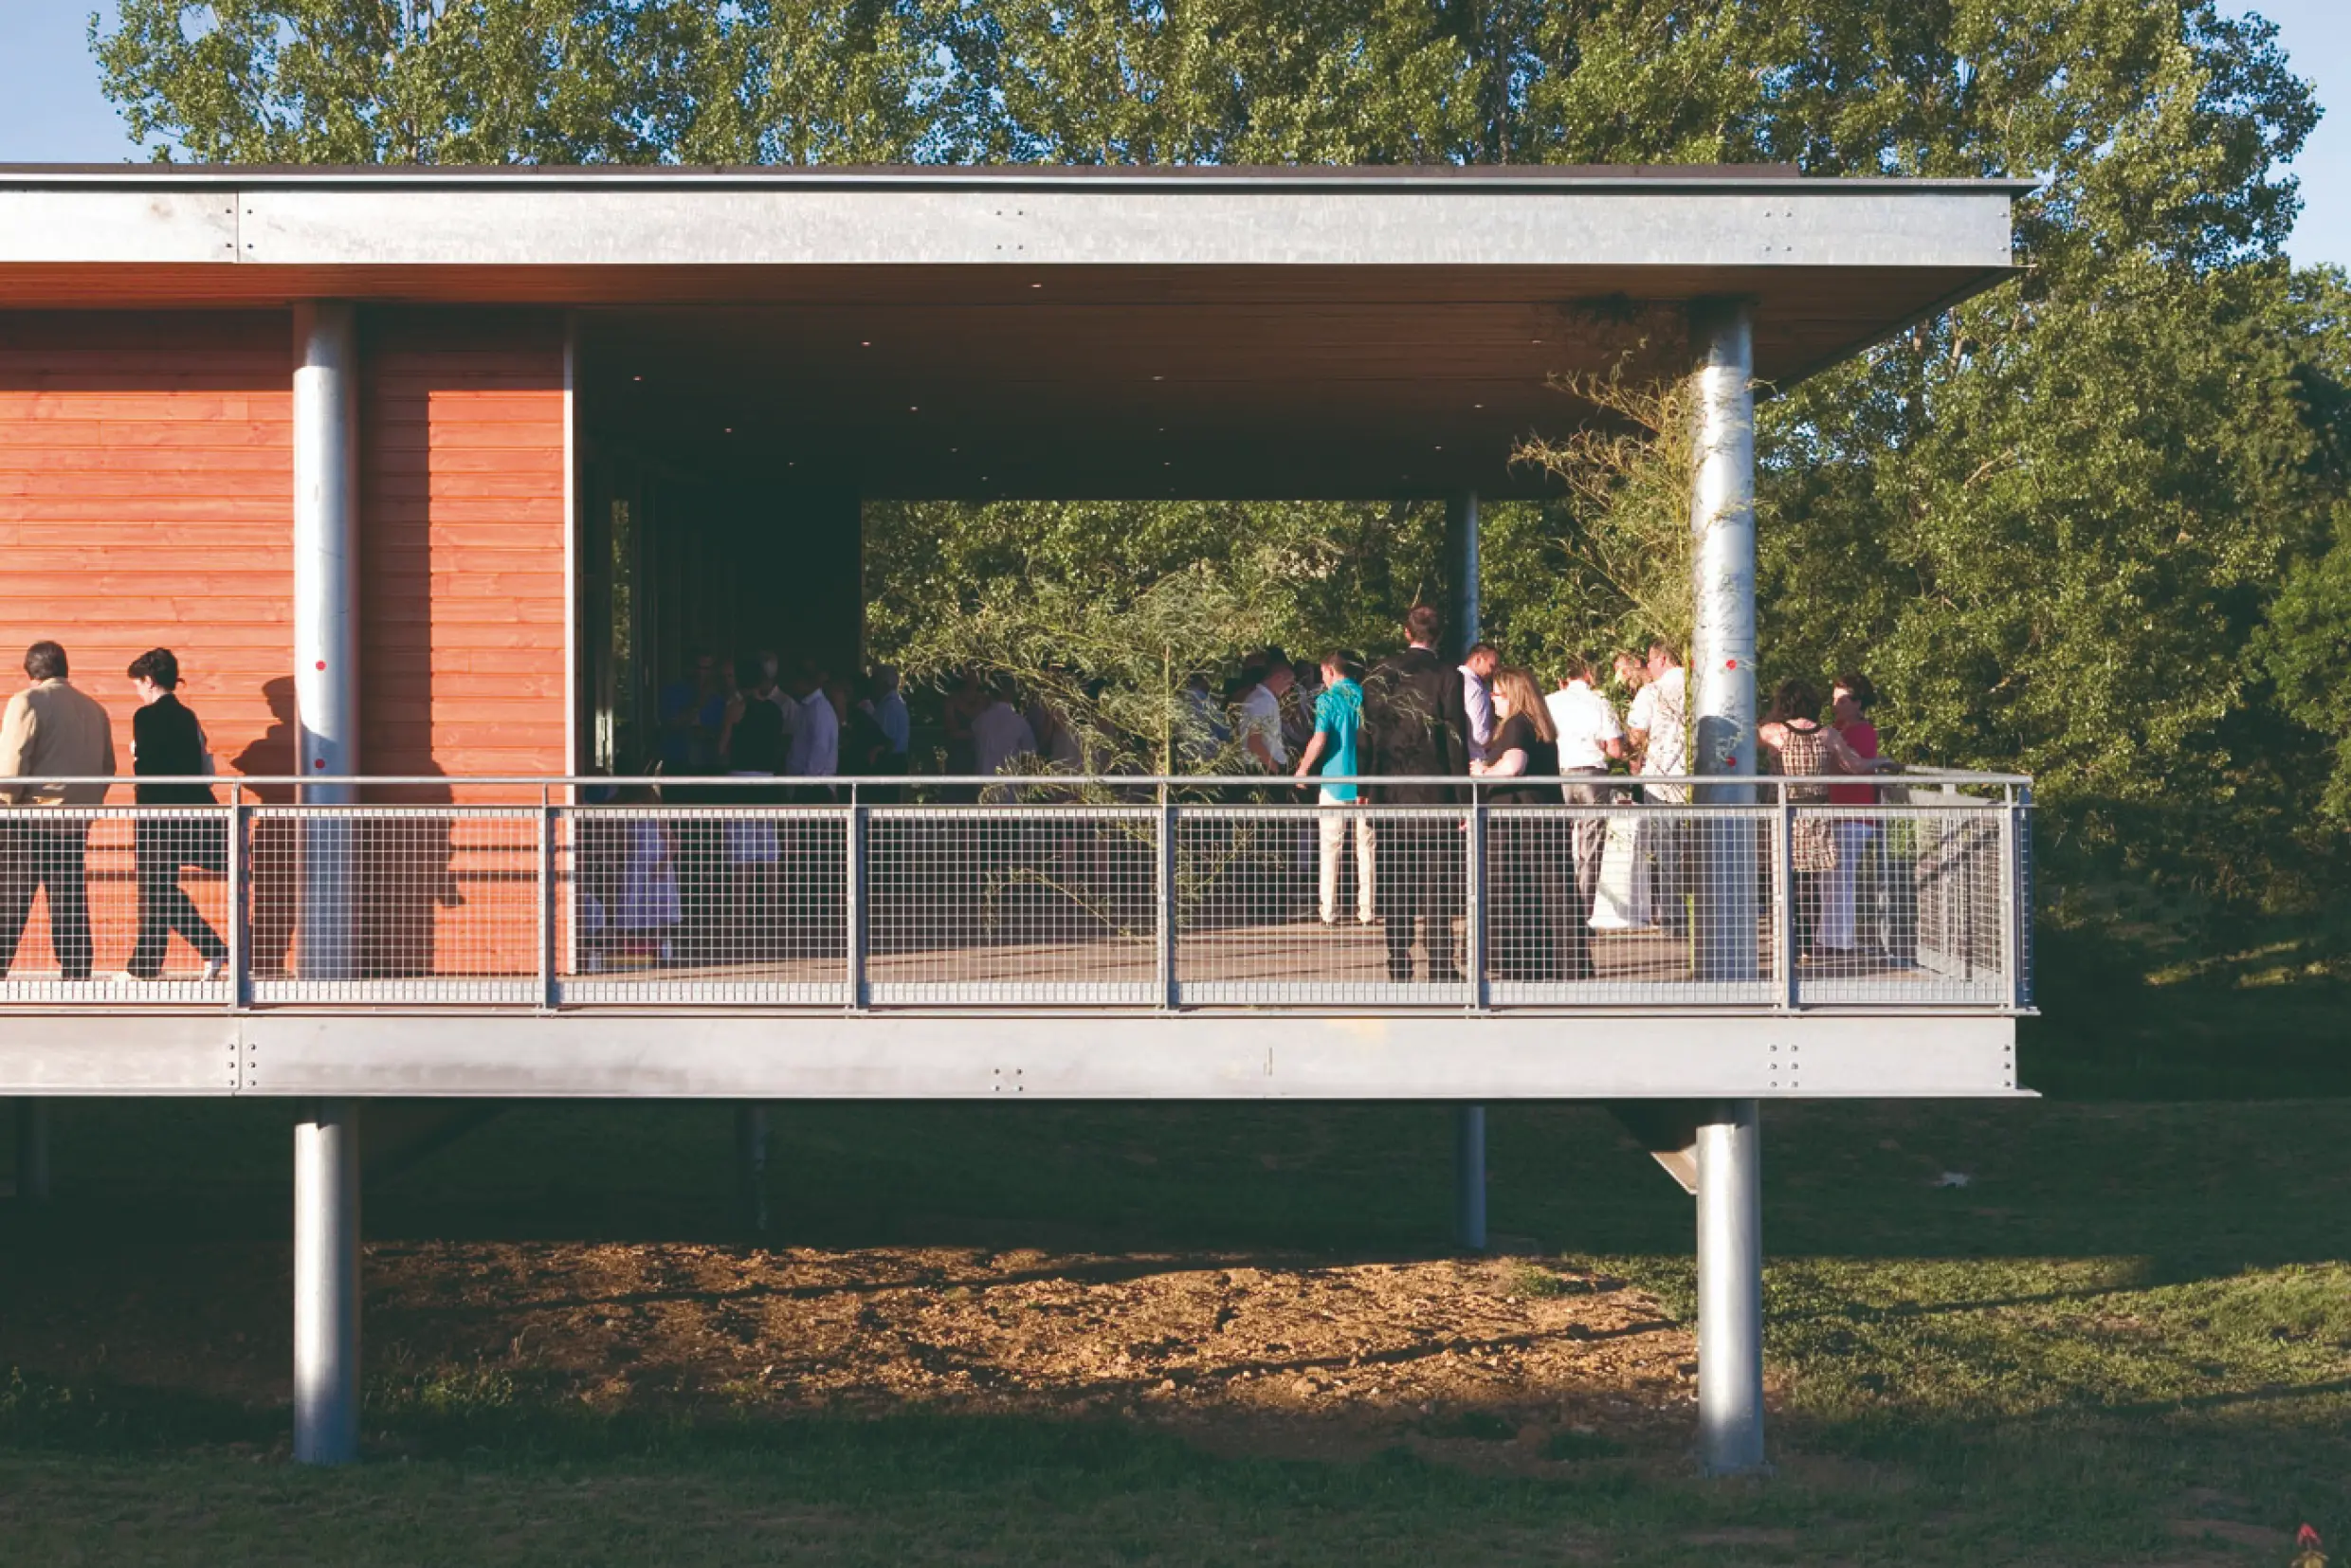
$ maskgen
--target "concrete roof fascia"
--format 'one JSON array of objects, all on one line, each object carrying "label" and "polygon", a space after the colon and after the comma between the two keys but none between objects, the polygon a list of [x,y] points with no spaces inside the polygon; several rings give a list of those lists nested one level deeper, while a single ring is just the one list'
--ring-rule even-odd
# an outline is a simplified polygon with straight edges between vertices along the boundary
[{"label": "concrete roof fascia", "polygon": [[1273,186],[1229,180],[1168,186],[1066,182],[1032,189],[999,183],[677,183],[502,181],[459,184],[384,179],[287,184],[219,179],[167,188],[124,179],[69,184],[13,183],[0,171],[0,264],[64,265],[254,264],[277,267],[658,265],[1238,266],[1724,267],[2008,268],[2013,263],[2012,191],[1980,183],[1866,186],[1775,179],[1663,186],[1628,181],[1537,186],[1493,181],[1394,185]]}]

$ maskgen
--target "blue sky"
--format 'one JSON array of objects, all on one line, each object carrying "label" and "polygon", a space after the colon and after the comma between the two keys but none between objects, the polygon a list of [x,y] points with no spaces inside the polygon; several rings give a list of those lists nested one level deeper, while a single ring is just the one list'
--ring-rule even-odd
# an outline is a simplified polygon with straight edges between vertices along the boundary
[{"label": "blue sky", "polygon": [[[93,0],[0,0],[0,162],[112,161],[128,155],[127,137],[118,118],[98,90],[96,68],[85,48],[84,27]],[[2291,248],[2297,262],[2351,265],[2351,0],[2261,0],[2251,8],[2229,0],[2230,10],[2256,9],[2281,26],[2283,39],[2300,74],[2315,82],[2321,103],[2344,106],[2326,118],[2294,167],[2302,181],[2305,208]],[[111,12],[111,0],[97,1]]]}]

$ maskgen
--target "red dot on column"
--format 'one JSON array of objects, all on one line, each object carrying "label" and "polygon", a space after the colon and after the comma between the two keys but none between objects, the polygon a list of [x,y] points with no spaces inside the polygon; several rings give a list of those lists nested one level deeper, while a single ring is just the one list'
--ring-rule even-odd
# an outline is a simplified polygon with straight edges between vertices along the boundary
[{"label": "red dot on column", "polygon": [[316,662],[316,668],[320,671],[324,671],[327,666],[325,660],[320,660]]},{"label": "red dot on column", "polygon": [[323,770],[325,763],[324,758],[314,759],[314,769],[319,770]]},{"label": "red dot on column", "polygon": [[1726,668],[1735,670],[1738,666],[1738,663],[1736,659],[1731,659],[1726,661]]}]

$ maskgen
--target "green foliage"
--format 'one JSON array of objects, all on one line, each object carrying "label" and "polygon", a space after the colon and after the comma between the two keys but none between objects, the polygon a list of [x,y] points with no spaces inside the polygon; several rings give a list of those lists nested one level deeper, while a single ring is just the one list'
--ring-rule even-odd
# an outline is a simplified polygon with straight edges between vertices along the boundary
[{"label": "green foliage", "polygon": [[1695,551],[1689,479],[1695,455],[1692,400],[1686,382],[1645,382],[1628,378],[1622,360],[1607,374],[1568,377],[1558,388],[1595,410],[1594,422],[1557,440],[1530,439],[1516,455],[1554,475],[1567,489],[1566,511],[1572,522],[1558,552],[1560,566],[1546,594],[1539,584],[1513,622],[1514,659],[1580,651],[1599,660],[1607,648],[1645,647],[1659,638],[1683,650],[1691,647],[1694,614],[1692,566]]},{"label": "green foliage", "polygon": [[[2290,272],[2281,254],[2299,199],[2282,172],[2319,113],[2267,23],[2202,0],[127,0],[93,45],[136,133],[177,156],[303,161],[929,161],[1190,162],[1791,161],[1810,174],[2029,175],[2043,183],[2016,208],[2021,279],[1766,402],[1759,417],[1765,679],[1859,664],[1877,679],[1889,748],[1913,760],[2027,768],[2041,777],[2046,838],[2062,862],[2178,883],[2216,903],[2304,907],[2344,884],[2340,822],[2351,806],[2351,733],[2342,716],[2347,337],[2342,275]],[[1039,654],[1051,612],[1121,681],[1157,627],[1191,615],[1194,659],[1222,658],[1257,638],[1382,647],[1411,599],[1436,591],[1436,523],[1430,506],[1132,504],[880,507],[872,558],[874,646],[929,668]],[[1611,480],[1547,506],[1488,506],[1483,549],[1485,631],[1538,668],[1674,619],[1622,553],[1660,465],[1590,448]]]},{"label": "green foliage", "polygon": [[1128,502],[960,504],[912,502],[869,505],[866,520],[868,579],[890,586],[868,606],[868,644],[918,681],[939,684],[966,669],[1008,675],[1052,703],[1103,762],[1152,771],[1197,771],[1239,762],[1208,743],[1184,689],[1196,675],[1213,686],[1249,652],[1278,643],[1301,658],[1318,657],[1333,643],[1372,649],[1394,642],[1405,610],[1434,592],[1442,507],[1318,503]]},{"label": "green foliage", "polygon": [[2335,510],[2336,540],[2327,553],[2300,562],[2273,601],[2259,641],[2264,666],[2276,687],[2280,705],[2292,719],[2333,742],[2333,767],[2324,796],[2324,811],[2339,823],[2351,818],[2351,706],[2344,700],[2351,688],[2351,509],[2339,501]]}]

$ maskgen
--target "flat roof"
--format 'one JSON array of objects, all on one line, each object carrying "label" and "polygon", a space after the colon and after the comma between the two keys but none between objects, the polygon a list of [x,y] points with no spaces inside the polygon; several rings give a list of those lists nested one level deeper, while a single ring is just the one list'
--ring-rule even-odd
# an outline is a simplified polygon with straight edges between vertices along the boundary
[{"label": "flat roof", "polygon": [[[503,165],[162,164],[124,160],[118,163],[0,164],[0,182],[65,186],[131,183],[149,188],[259,184],[317,187],[356,183],[442,186],[549,185],[992,186],[1014,185],[1165,188],[1244,185],[1291,189],[1340,186],[1390,188],[1498,186],[1553,190],[1591,184],[1674,186],[1750,185],[1759,180],[1804,180],[1797,165],[1787,163],[1662,164],[1353,165],[1082,165],[1040,164],[936,165]],[[1843,191],[2003,188],[2018,193],[2037,188],[2032,179],[1843,176],[1806,183]]]},{"label": "flat roof", "polygon": [[583,417],[715,462],[730,447],[795,446],[868,496],[1390,496],[1472,487],[1491,495],[1540,493],[1541,478],[1507,461],[1518,437],[1573,428],[1587,411],[1548,383],[1635,356],[1667,374],[1684,359],[1682,315],[1691,300],[1738,295],[1755,302],[1757,375],[1782,388],[2010,275],[2014,180],[1806,179],[1786,166],[1266,168],[270,168],[130,165],[0,167],[0,299],[9,310],[282,307],[305,297],[437,305],[548,306],[581,312]]}]

